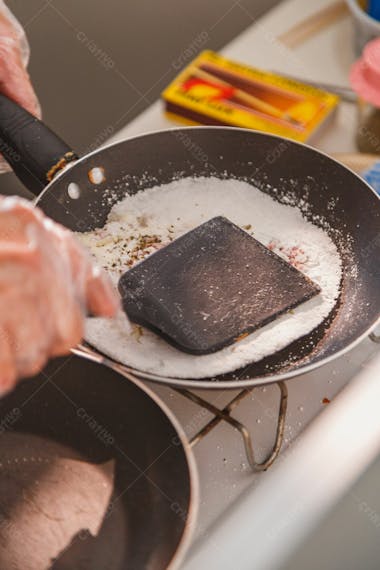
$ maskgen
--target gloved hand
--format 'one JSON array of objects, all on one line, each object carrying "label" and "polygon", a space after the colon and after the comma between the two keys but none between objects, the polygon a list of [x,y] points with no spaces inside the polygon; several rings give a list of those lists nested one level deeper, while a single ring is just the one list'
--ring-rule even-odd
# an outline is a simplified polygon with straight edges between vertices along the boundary
[{"label": "gloved hand", "polygon": [[73,234],[48,218],[37,208],[24,199],[12,197],[8,198],[0,197],[0,394],[13,387],[18,378],[33,375],[41,369],[49,357],[65,354],[82,339],[84,317],[87,311],[99,316],[113,316],[119,305],[116,293],[105,275],[92,262],[87,254],[76,241]]},{"label": "gloved hand", "polygon": [[[24,31],[19,23],[6,6],[2,0],[0,0],[0,92],[14,100],[33,114],[39,118],[41,117],[40,107],[26,68],[29,57],[29,48]],[[0,158],[0,173],[10,169],[6,162]]]},{"label": "gloved hand", "polygon": [[26,68],[29,58],[29,46],[24,32],[20,24],[6,6],[2,0],[0,0],[0,91],[4,94],[13,99],[33,114],[40,117],[40,107],[34,91]]}]

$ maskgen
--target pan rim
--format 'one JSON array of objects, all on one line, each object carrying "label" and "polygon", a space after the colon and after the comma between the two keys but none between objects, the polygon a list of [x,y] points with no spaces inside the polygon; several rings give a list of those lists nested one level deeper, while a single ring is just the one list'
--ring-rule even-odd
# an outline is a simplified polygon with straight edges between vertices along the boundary
[{"label": "pan rim", "polygon": [[[185,379],[162,376],[132,368],[125,364],[119,363],[127,372],[139,378],[170,386],[177,387],[200,389],[236,389],[253,387],[288,380],[308,373],[342,356],[359,344],[380,324],[380,313],[378,313],[374,320],[360,336],[340,350],[318,361],[287,372],[243,380],[229,381],[217,381],[197,379]],[[371,186],[354,171],[325,152],[310,145],[285,137],[251,129],[236,127],[199,125],[201,126],[175,127],[153,131],[147,131],[104,145],[73,162],[57,174],[55,178],[51,181],[33,201],[37,205],[60,177],[66,174],[78,164],[84,162],[89,158],[99,154],[103,151],[135,139],[183,130],[190,131],[235,131],[250,134],[254,134],[279,141],[286,141],[298,146],[307,148],[313,152],[323,156],[351,173],[380,201],[380,197]]]},{"label": "pan rim", "polygon": [[196,462],[195,457],[184,429],[175,415],[163,400],[148,386],[138,378],[132,376],[122,369],[118,369],[116,372],[124,376],[128,381],[132,382],[148,396],[162,411],[173,427],[182,445],[186,459],[189,472],[190,492],[189,505],[184,530],[177,547],[167,567],[168,570],[175,570],[179,568],[189,548],[194,532],[198,517],[199,508],[200,488],[199,475]]},{"label": "pan rim", "polygon": [[[266,376],[260,376],[243,380],[238,379],[231,381],[216,381],[210,380],[167,377],[152,373],[142,371],[128,366],[104,354],[104,356],[114,362],[115,362],[127,372],[137,378],[154,382],[158,384],[178,388],[191,388],[199,390],[211,390],[238,389],[262,386],[293,379],[313,371],[327,364],[344,355],[360,344],[364,340],[369,336],[380,323],[380,315],[376,321],[365,331],[351,343],[339,351],[318,361],[290,371],[279,374],[273,374]],[[97,353],[102,354],[97,348],[88,343]]]},{"label": "pan rim", "polygon": [[197,126],[175,127],[152,131],[145,131],[139,134],[130,136],[120,140],[108,143],[67,164],[62,170],[58,171],[54,178],[47,184],[38,196],[32,199],[32,202],[38,205],[39,202],[50,189],[59,179],[62,176],[66,174],[77,165],[105,150],[108,150],[115,146],[121,145],[126,142],[149,136],[153,136],[157,134],[170,133],[174,131],[194,131],[198,130],[233,131],[248,133],[275,139],[281,141],[286,141],[301,147],[305,147],[314,152],[321,155],[337,164],[350,172],[363,183],[378,200],[380,200],[380,195],[371,187],[367,181],[362,178],[353,170],[340,162],[334,157],[321,150],[306,143],[294,140],[290,138],[261,131],[254,129],[226,126],[214,126],[201,125]]}]

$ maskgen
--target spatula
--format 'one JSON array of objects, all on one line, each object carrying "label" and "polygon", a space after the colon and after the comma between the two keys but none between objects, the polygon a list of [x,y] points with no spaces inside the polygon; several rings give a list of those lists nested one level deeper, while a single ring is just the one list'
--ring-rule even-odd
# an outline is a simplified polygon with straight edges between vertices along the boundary
[{"label": "spatula", "polygon": [[150,329],[181,350],[198,355],[215,352],[239,340],[318,294],[321,290],[310,279],[239,227],[223,217],[215,217],[175,240],[123,274],[118,283],[124,310],[132,321]]}]

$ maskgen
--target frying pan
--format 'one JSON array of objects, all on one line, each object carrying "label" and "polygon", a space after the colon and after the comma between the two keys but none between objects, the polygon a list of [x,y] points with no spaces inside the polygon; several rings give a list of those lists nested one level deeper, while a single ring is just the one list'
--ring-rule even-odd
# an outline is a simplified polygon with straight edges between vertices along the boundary
[{"label": "frying pan", "polygon": [[186,437],[168,409],[139,381],[131,381],[109,369],[75,356],[55,360],[39,375],[22,383],[0,402],[0,568],[12,568],[16,570],[67,570],[77,568],[92,570],[161,570],[177,567],[189,542],[197,507],[197,479],[192,455]]},{"label": "frying pan", "polygon": [[[128,193],[133,194],[157,183],[167,183],[178,177],[212,175],[220,178],[231,177],[248,181],[280,202],[302,204],[305,217],[324,228],[336,244],[342,259],[343,272],[340,298],[334,311],[314,331],[275,354],[235,372],[204,379],[176,379],[125,368],[140,377],[176,386],[213,389],[246,387],[284,380],[309,371],[343,354],[369,334],[379,321],[380,311],[380,206],[379,197],[359,176],[326,155],[310,147],[279,137],[244,129],[215,127],[199,127],[162,131],[133,138],[95,151],[78,160],[72,150],[45,126],[7,99],[0,97],[0,148],[18,176],[37,197],[36,203],[52,218],[74,231],[87,231],[103,225],[112,206]],[[104,181],[96,184],[91,173],[95,167],[104,173]],[[115,365],[111,359],[99,357],[107,366]],[[64,168],[70,162],[72,167]]]}]

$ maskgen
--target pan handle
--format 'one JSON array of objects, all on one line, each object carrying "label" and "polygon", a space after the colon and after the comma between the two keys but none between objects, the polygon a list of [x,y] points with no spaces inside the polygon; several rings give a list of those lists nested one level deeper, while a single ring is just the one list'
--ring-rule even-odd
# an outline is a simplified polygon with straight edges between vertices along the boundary
[{"label": "pan handle", "polygon": [[33,194],[38,195],[42,190],[63,167],[70,162],[78,158],[70,147],[49,129],[46,125],[16,103],[0,93],[0,151],[17,176]]}]

